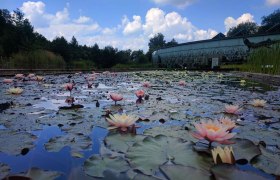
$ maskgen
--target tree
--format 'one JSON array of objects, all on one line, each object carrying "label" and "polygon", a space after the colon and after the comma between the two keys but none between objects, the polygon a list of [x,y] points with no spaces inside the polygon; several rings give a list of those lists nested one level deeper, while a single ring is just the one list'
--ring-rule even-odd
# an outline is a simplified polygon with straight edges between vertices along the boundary
[{"label": "tree", "polygon": [[73,47],[78,47],[78,41],[77,40],[73,35],[72,38],[70,42],[70,45]]},{"label": "tree", "polygon": [[149,47],[149,51],[154,51],[164,47],[165,45],[164,35],[160,33],[158,33],[158,34],[154,36],[154,37],[150,39],[150,41],[148,45]]},{"label": "tree", "polygon": [[260,26],[259,33],[267,33],[280,32],[280,9],[277,10],[274,11],[274,12],[267,16],[263,16],[262,19],[261,28]]},{"label": "tree", "polygon": [[152,53],[157,50],[162,48],[165,47],[166,43],[165,45],[164,35],[162,33],[158,33],[158,34],[154,36],[154,37],[149,40],[149,45],[148,43],[149,49],[146,55],[148,58],[150,62],[152,59]]},{"label": "tree", "polygon": [[70,61],[70,57],[69,55],[70,49],[67,41],[63,36],[61,37],[56,37],[51,43],[51,50],[55,53],[59,54],[63,57],[66,62],[69,62]]},{"label": "tree", "polygon": [[253,35],[257,33],[258,31],[258,25],[256,23],[252,22],[245,22],[240,24],[235,27],[230,28],[230,29],[227,34],[227,37],[233,37],[244,36]]},{"label": "tree", "polygon": [[166,43],[166,47],[170,47],[178,45],[178,42],[173,38],[171,41]]}]

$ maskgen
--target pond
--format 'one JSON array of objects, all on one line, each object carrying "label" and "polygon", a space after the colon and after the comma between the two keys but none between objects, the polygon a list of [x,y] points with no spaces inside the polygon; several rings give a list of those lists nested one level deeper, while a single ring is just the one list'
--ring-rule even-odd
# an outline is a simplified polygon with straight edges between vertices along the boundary
[{"label": "pond", "polygon": [[[0,179],[9,176],[23,176],[35,179],[179,179],[241,178],[274,179],[280,175],[280,87],[270,86],[239,78],[230,73],[201,72],[193,71],[148,71],[146,72],[105,73],[54,75],[45,75],[43,81],[36,82],[33,78],[15,79],[10,83],[4,83],[4,78],[0,78],[1,94],[0,105]],[[226,145],[232,147],[236,164],[214,163],[210,149],[219,146],[226,147],[215,140],[209,149],[208,139],[201,140],[194,137],[198,124],[212,120],[218,120],[224,117],[231,120],[236,124],[232,132],[236,134],[230,139],[234,144]],[[133,116],[138,119],[134,126],[127,131],[117,129],[111,130],[112,125],[108,124],[109,115],[123,113]],[[231,114],[225,112],[225,105],[238,105],[238,111]],[[11,94],[6,91],[13,86],[22,88],[23,92],[19,94]],[[122,95],[123,99],[115,103],[109,96],[115,93]],[[260,99],[266,101],[262,106],[254,106],[254,99]],[[70,82],[75,84],[71,92],[65,89],[65,84]],[[145,94],[141,100],[134,94],[138,90],[143,90]],[[65,102],[71,94],[74,99],[73,104]]]}]

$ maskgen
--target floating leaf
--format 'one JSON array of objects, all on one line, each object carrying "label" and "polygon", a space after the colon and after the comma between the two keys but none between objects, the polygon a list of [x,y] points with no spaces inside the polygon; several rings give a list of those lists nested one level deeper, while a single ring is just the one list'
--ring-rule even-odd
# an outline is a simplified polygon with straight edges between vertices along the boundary
[{"label": "floating leaf", "polygon": [[0,179],[1,179],[8,175],[10,171],[10,167],[6,164],[4,164],[0,162]]},{"label": "floating leaf", "polygon": [[193,167],[178,165],[162,165],[164,166],[160,166],[160,169],[165,176],[169,179],[184,180],[191,180],[195,179],[204,180],[210,180],[210,178],[211,174],[209,172],[198,169]]},{"label": "floating leaf", "polygon": [[135,180],[160,180],[162,179],[153,176],[149,176],[144,174],[139,173],[132,179]]},{"label": "floating leaf", "polygon": [[104,175],[103,173],[107,170],[108,170],[119,173],[127,171],[129,169],[129,165],[128,164],[122,157],[111,157],[107,155],[101,156],[97,155],[93,155],[84,162],[84,169],[86,174],[90,176],[97,177],[104,177]]},{"label": "floating leaf", "polygon": [[232,145],[233,147],[233,149],[235,160],[244,159],[246,159],[249,163],[250,161],[250,160],[261,153],[260,149],[251,141],[246,139],[242,139],[236,138],[238,139],[232,139],[233,143],[234,142],[236,143]]},{"label": "floating leaf", "polygon": [[176,164],[180,164],[182,165],[189,166],[201,169],[209,169],[211,165],[212,159],[209,157],[205,157],[193,151],[191,144],[181,139],[177,138],[173,138],[161,135],[154,137],[147,137],[141,141],[135,144],[128,149],[126,156],[129,160],[131,165],[135,168],[139,170],[148,175],[152,175],[156,174],[159,170],[159,166],[169,161],[171,161]]},{"label": "floating leaf", "polygon": [[257,168],[261,169],[267,173],[272,174],[279,176],[280,176],[280,155],[272,152],[266,149],[262,146],[260,146],[260,149],[262,154],[252,160],[252,165]]},{"label": "floating leaf", "polygon": [[215,178],[215,179],[222,180],[245,180],[252,179],[263,180],[267,179],[263,177],[250,171],[246,171],[242,170],[237,167],[233,165],[227,164],[218,164],[220,165],[215,165],[215,166],[211,168],[211,172],[214,174]]},{"label": "floating leaf", "polygon": [[30,169],[29,169],[26,175],[26,176],[32,178],[30,179],[39,180],[50,180],[55,179],[61,175],[61,173],[53,171],[48,171],[42,170],[38,168],[32,168]]},{"label": "floating leaf", "polygon": [[71,153],[72,158],[73,157],[80,158],[84,158],[84,155],[82,153],[73,151]]},{"label": "floating leaf", "polygon": [[144,131],[144,135],[149,135],[155,137],[153,136],[161,135],[165,135],[170,137],[181,138],[185,140],[190,141],[196,142],[197,140],[190,134],[188,130],[185,130],[185,128],[180,126],[157,126],[159,127],[154,127],[146,130]]},{"label": "floating leaf", "polygon": [[56,152],[60,151],[63,147],[67,146],[71,147],[72,151],[77,151],[90,150],[92,145],[92,141],[90,137],[78,134],[67,134],[67,135],[55,137],[50,139],[45,145],[46,150],[50,152]]},{"label": "floating leaf", "polygon": [[33,142],[35,141],[37,137],[29,133],[25,132],[19,132],[8,130],[0,130],[0,144],[1,144],[0,148],[0,152],[5,152],[3,153],[14,155],[18,155],[22,153],[22,149],[28,148],[26,149],[32,149],[34,146]]},{"label": "floating leaf", "polygon": [[106,146],[110,149],[114,151],[119,152],[125,153],[128,149],[130,147],[136,142],[143,140],[146,136],[141,135],[123,134],[116,133],[114,134],[110,134],[106,137],[104,141],[105,141]]}]

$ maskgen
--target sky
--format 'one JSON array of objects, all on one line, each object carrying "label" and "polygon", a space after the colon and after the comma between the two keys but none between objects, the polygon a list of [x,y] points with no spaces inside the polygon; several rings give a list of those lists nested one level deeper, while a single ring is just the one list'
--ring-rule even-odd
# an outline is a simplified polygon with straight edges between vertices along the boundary
[{"label": "sky", "polygon": [[211,38],[220,32],[225,33],[231,28],[243,22],[255,22],[261,25],[261,17],[268,15],[280,8],[280,0],[42,0],[38,1],[14,0],[0,0],[0,8],[12,11],[18,8],[24,13],[34,27],[34,30],[45,36],[47,39],[52,40],[56,37],[64,36],[69,42],[74,35],[80,44],[85,45],[92,46],[96,43],[102,48],[109,45],[120,50],[130,49],[135,50],[141,49],[147,52],[149,39],[158,33],[163,33],[167,42],[174,38],[178,43],[207,39]]}]

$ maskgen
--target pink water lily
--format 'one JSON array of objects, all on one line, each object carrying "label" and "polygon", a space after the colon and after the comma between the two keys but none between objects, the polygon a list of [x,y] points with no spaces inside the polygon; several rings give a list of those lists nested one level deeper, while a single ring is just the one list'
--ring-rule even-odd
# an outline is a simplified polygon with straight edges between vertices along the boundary
[{"label": "pink water lily", "polygon": [[237,105],[225,105],[225,112],[231,114],[238,114],[240,110],[240,107]]},{"label": "pink water lily", "polygon": [[227,127],[227,130],[231,132],[232,130],[232,129],[236,127],[236,125],[235,121],[231,120],[232,119],[225,117],[223,117],[219,119],[220,123],[226,127]]},{"label": "pink water lily", "polygon": [[209,141],[209,147],[211,147],[211,143],[213,142],[217,142],[221,144],[230,144],[233,142],[227,141],[232,138],[236,133],[230,133],[227,128],[227,127],[220,123],[220,122],[216,120],[214,121],[210,120],[208,121],[201,121],[201,123],[196,123],[194,124],[197,131],[192,133],[193,137],[197,138],[197,139],[201,140],[205,139],[205,140]]},{"label": "pink water lily", "polygon": [[70,92],[70,98],[71,96],[71,92],[74,87],[74,84],[72,83],[66,83],[64,86],[64,88]]},{"label": "pink water lily", "polygon": [[27,77],[29,78],[31,78],[35,77],[35,74],[31,73],[30,74],[29,73]]},{"label": "pink water lily", "polygon": [[112,93],[111,92],[110,97],[114,102],[115,100],[115,104],[116,106],[116,102],[119,101],[123,100],[123,96],[120,94],[114,93]]},{"label": "pink water lily", "polygon": [[135,93],[138,98],[141,99],[143,98],[145,94],[144,90],[137,90]]},{"label": "pink water lily", "polygon": [[108,128],[109,130],[118,128],[122,131],[127,131],[129,127],[130,127],[135,124],[135,122],[139,119],[135,116],[133,116],[125,114],[113,114],[115,115],[109,114],[109,118],[106,118],[106,119],[110,125],[111,127]]},{"label": "pink water lily", "polygon": [[16,73],[15,78],[19,79],[23,79],[25,77],[24,74],[17,74]]},{"label": "pink water lily", "polygon": [[142,86],[147,88],[151,87],[151,86],[150,82],[146,81],[144,82],[143,82]]},{"label": "pink water lily", "polygon": [[12,83],[13,81],[13,79],[5,79],[4,78],[3,83]]},{"label": "pink water lily", "polygon": [[181,86],[186,86],[186,82],[182,80],[180,80],[178,84]]}]

